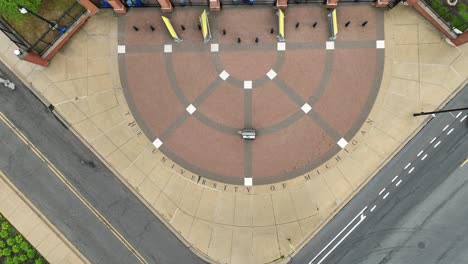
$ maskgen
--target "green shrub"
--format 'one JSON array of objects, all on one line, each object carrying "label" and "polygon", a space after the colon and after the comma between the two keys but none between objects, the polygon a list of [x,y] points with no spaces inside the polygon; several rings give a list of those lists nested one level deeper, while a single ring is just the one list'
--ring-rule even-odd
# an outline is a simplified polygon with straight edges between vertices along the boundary
[{"label": "green shrub", "polygon": [[0,248],[4,248],[6,245],[5,241],[1,240],[0,243]]},{"label": "green shrub", "polygon": [[35,260],[35,264],[44,264],[44,260],[42,258],[38,258]]},{"label": "green shrub", "polygon": [[5,221],[5,223],[4,221],[1,225],[1,229],[4,230],[9,231],[11,227],[9,223]]},{"label": "green shrub", "polygon": [[6,238],[10,235],[9,234],[7,230],[1,230],[0,233],[0,237],[5,239]]},{"label": "green shrub", "polygon": [[20,247],[23,251],[27,252],[30,248],[27,242],[25,241],[24,241],[20,243]]},{"label": "green shrub", "polygon": [[22,16],[22,15],[18,10],[16,3],[20,4],[25,7],[34,12],[37,12],[38,9],[42,1],[43,0],[20,0],[10,1],[0,0],[0,16],[8,20],[12,20],[14,21],[19,20]]},{"label": "green shrub", "polygon": [[435,9],[438,9],[439,8],[443,5],[441,0],[435,0],[431,2],[431,6]]},{"label": "green shrub", "polygon": [[32,249],[30,249],[26,251],[26,254],[28,258],[32,260],[35,256],[35,251]]},{"label": "green shrub", "polygon": [[10,238],[7,239],[7,244],[8,246],[12,246],[16,243],[15,239],[10,237]]},{"label": "green shrub", "polygon": [[467,12],[468,12],[468,5],[461,3],[463,4],[460,4],[457,8],[458,11],[462,13]]},{"label": "green shrub", "polygon": [[20,234],[18,234],[15,238],[17,244],[21,244],[19,243],[23,242],[24,239],[22,235]]},{"label": "green shrub", "polygon": [[17,245],[13,245],[12,250],[14,254],[15,252],[15,254],[20,252],[21,249],[19,245],[15,244]]},{"label": "green shrub", "polygon": [[4,256],[8,256],[7,257],[11,255],[11,249],[9,248],[4,248],[2,251],[2,255]]},{"label": "green shrub", "polygon": [[25,262],[27,260],[27,256],[25,255],[20,255],[19,258],[21,262]]}]

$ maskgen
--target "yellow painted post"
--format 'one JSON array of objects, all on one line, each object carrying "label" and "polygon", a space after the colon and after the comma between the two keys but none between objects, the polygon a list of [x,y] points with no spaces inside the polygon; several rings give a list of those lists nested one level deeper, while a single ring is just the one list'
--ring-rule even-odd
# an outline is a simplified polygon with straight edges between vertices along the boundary
[{"label": "yellow painted post", "polygon": [[283,12],[280,8],[277,12],[278,18],[278,35],[277,37],[280,42],[284,42],[285,41],[284,24],[284,17],[285,17]]},{"label": "yellow painted post", "polygon": [[204,43],[208,43],[211,39],[211,34],[210,30],[208,17],[205,9],[200,16],[199,18],[201,27],[202,29],[202,33],[204,41]]},{"label": "yellow painted post", "polygon": [[172,25],[170,21],[167,17],[163,16],[161,16],[165,25],[171,36],[174,40],[176,42],[181,42],[182,40],[183,39],[179,38]]},{"label": "yellow painted post", "polygon": [[328,14],[330,26],[331,36],[330,35],[330,40],[335,40],[338,32],[338,26],[336,13],[336,9],[335,9]]}]

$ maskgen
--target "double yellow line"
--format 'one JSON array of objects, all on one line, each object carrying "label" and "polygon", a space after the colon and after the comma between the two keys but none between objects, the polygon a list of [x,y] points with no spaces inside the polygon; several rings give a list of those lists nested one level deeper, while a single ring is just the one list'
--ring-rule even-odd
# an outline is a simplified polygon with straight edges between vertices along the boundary
[{"label": "double yellow line", "polygon": [[114,234],[114,236],[118,239],[124,244],[127,248],[141,263],[148,264],[148,263],[143,257],[112,225],[88,200],[81,195],[78,191],[70,182],[50,161],[14,124],[0,111],[0,119],[31,149],[34,154],[40,158],[43,162],[47,164],[48,168],[58,177],[77,198]]}]

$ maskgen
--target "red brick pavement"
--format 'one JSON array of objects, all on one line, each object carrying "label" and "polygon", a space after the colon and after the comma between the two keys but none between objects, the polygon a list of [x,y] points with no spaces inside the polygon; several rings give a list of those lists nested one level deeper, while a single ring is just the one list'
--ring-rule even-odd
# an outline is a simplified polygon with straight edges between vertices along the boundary
[{"label": "red brick pavement", "polygon": [[[320,164],[324,158],[338,151],[337,140],[362,124],[357,123],[361,116],[368,114],[371,105],[366,105],[380,84],[377,68],[382,67],[383,60],[375,48],[377,16],[373,8],[365,5],[341,5],[338,11],[340,27],[337,43],[345,41],[353,47],[340,48],[330,51],[325,51],[325,43],[328,39],[328,26],[325,11],[318,6],[293,6],[286,11],[286,51],[276,51],[276,34],[270,34],[270,28],[277,28],[277,18],[273,9],[265,7],[224,8],[222,12],[210,14],[213,36],[211,43],[219,43],[219,53],[211,53],[209,44],[201,44],[201,35],[196,25],[201,8],[177,9],[170,17],[183,42],[175,44],[169,37],[160,20],[161,13],[156,10],[132,10],[125,18],[125,42],[128,52],[124,56],[122,76],[129,104],[140,125],[146,128],[147,135],[152,141],[159,137],[163,142],[162,151],[182,166],[204,177],[226,182],[242,184],[245,173],[252,175],[254,183],[267,183],[293,177]],[[260,135],[248,147],[235,131],[251,123]],[[319,100],[315,104],[310,102],[313,111],[335,131],[331,133],[318,120],[303,113],[300,107],[312,96]],[[254,80],[254,86],[250,93],[243,89],[243,80]],[[190,102],[196,104],[197,111],[191,116],[185,109]],[[278,75],[274,80],[268,79],[265,75],[272,67]],[[163,53],[163,44],[173,44],[172,54]],[[230,75],[226,82],[218,76],[225,69]],[[149,32],[146,28],[151,24],[156,28],[156,32]],[[136,33],[132,28],[133,24],[144,29]],[[349,29],[342,26],[348,20],[353,21]],[[368,26],[364,28],[359,25],[368,19]],[[242,38],[242,44],[236,44],[237,36]],[[220,34],[223,28],[227,31],[226,37]],[[258,44],[253,43],[256,36],[261,40]],[[267,127],[276,128],[268,131],[261,130]],[[314,22],[319,22],[316,28],[311,27]],[[187,28],[181,32],[181,23]],[[295,28],[296,22],[300,22],[299,28]]]}]

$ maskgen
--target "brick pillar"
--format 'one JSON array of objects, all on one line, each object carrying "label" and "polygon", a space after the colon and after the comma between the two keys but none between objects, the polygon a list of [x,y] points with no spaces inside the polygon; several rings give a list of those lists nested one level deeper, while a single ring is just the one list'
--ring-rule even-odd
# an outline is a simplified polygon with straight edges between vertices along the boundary
[{"label": "brick pillar", "polygon": [[335,9],[337,7],[338,1],[339,0],[327,0],[326,4],[326,8],[329,9]]},{"label": "brick pillar", "polygon": [[100,10],[89,0],[78,0],[79,3],[90,12],[91,16],[92,15],[98,12]]},{"label": "brick pillar", "polygon": [[124,6],[120,0],[107,0],[107,1],[113,8],[115,12],[116,13],[121,14],[125,14],[127,11],[126,7]]},{"label": "brick pillar", "polygon": [[16,49],[18,50],[14,50],[14,53],[19,59],[30,62],[31,63],[43,66],[47,66],[49,63],[49,61],[43,58],[37,54],[33,52],[28,52],[21,49]]},{"label": "brick pillar", "polygon": [[[452,42],[457,46],[464,44],[464,43],[468,43],[468,31],[465,31],[465,32],[457,36],[457,38],[453,39]],[[468,44],[466,44],[464,45],[468,45]]]},{"label": "brick pillar", "polygon": [[376,0],[374,3],[374,7],[381,8],[387,7],[389,3],[389,0]]},{"label": "brick pillar", "polygon": [[220,11],[220,9],[221,9],[219,0],[211,0],[209,1],[210,5],[210,11]]},{"label": "brick pillar", "polygon": [[[168,0],[158,0],[158,1],[161,6],[161,8],[162,12],[166,13],[171,12],[173,11],[173,7],[170,1]],[[211,0],[210,2],[210,7],[211,5]]]},{"label": "brick pillar", "polygon": [[276,9],[278,9],[285,10],[287,7],[287,0],[277,0],[276,5]]}]

